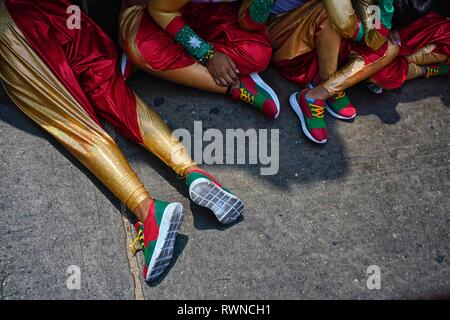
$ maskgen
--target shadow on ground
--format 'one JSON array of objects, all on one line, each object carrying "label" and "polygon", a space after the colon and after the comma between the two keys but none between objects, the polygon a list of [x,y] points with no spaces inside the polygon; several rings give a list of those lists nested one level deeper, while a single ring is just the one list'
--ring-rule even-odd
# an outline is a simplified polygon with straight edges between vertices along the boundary
[{"label": "shadow on ground", "polygon": [[[256,298],[379,298],[445,296],[449,293],[444,289],[448,251],[445,246],[450,237],[446,232],[448,201],[444,194],[448,186],[442,175],[448,176],[448,151],[449,132],[446,124],[450,102],[447,79],[417,80],[407,84],[401,89],[374,96],[361,84],[347,92],[361,115],[351,124],[327,118],[331,139],[325,146],[313,145],[304,138],[298,121],[288,104],[288,96],[297,89],[282,78],[271,67],[263,76],[279,95],[283,107],[279,120],[270,121],[248,107],[221,96],[183,87],[160,80],[140,72],[131,79],[130,84],[144,100],[154,107],[173,129],[185,128],[192,132],[194,121],[202,121],[204,130],[215,128],[223,132],[227,129],[280,129],[280,170],[276,176],[260,176],[260,166],[243,165],[229,166],[214,165],[207,168],[222,182],[244,198],[247,210],[244,219],[231,227],[220,226],[209,212],[189,202],[185,183],[155,157],[139,146],[118,135],[117,142],[154,197],[182,202],[194,215],[188,218],[175,247],[175,261],[168,273],[153,287],[144,289],[145,298]],[[118,210],[120,205],[113,195],[72,156],[55,141],[30,121],[4,96],[0,96],[0,122],[47,141],[85,175]],[[375,294],[364,289],[365,268],[374,261],[384,267],[387,285],[384,291]],[[415,278],[416,273],[421,275],[420,281]]]}]

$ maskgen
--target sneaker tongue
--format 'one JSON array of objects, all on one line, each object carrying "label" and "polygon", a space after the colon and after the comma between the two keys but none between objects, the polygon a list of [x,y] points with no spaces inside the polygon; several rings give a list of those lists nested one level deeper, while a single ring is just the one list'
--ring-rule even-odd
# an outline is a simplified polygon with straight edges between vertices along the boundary
[{"label": "sneaker tongue", "polygon": [[324,107],[325,105],[325,101],[320,99],[316,99],[308,98],[306,96],[306,100],[309,101],[307,102],[318,106]]}]

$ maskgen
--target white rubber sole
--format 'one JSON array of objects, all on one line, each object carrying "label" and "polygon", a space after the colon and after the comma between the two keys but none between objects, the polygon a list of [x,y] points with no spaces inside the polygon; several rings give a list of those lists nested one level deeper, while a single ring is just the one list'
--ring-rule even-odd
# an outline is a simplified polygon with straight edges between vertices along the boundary
[{"label": "white rubber sole", "polygon": [[328,139],[321,141],[316,140],[309,132],[307,129],[306,124],[303,113],[297,99],[297,91],[290,96],[290,97],[289,101],[292,108],[297,115],[300,120],[303,133],[312,141],[318,144],[324,144],[326,143]]},{"label": "white rubber sole", "polygon": [[149,264],[146,276],[146,281],[151,282],[155,280],[164,273],[164,272],[170,264],[173,256],[174,246],[175,240],[184,218],[183,207],[180,203],[170,203],[164,211],[154,252]]},{"label": "white rubber sole", "polygon": [[351,117],[345,117],[340,115],[336,113],[326,104],[326,109],[329,114],[335,118],[342,120],[351,120],[355,118],[356,116],[356,114]]},{"label": "white rubber sole", "polygon": [[211,210],[222,224],[230,224],[237,220],[242,215],[244,208],[244,204],[239,198],[217,186],[215,183],[205,178],[198,178],[190,185],[189,192],[191,198],[193,202],[200,206],[205,207]]},{"label": "white rubber sole", "polygon": [[366,82],[366,86],[372,93],[379,94],[383,93],[383,88],[376,85],[372,83],[368,82]]},{"label": "white rubber sole", "polygon": [[263,80],[259,75],[258,73],[251,73],[250,76],[255,82],[257,84],[261,87],[266,91],[267,91],[274,101],[277,108],[277,113],[275,116],[276,119],[279,115],[281,108],[279,100],[277,95],[273,89],[266,83]]}]

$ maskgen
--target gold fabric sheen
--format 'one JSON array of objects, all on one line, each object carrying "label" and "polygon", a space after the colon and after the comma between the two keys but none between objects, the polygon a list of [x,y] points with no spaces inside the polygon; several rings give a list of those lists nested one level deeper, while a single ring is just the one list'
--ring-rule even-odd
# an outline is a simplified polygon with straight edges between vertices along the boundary
[{"label": "gold fabric sheen", "polygon": [[356,31],[356,26],[357,16],[353,7],[351,0],[321,0],[328,13],[329,20],[336,30],[345,38],[352,38]]},{"label": "gold fabric sheen", "polygon": [[42,59],[35,53],[11,18],[4,5],[3,1],[0,1],[0,78],[8,94],[14,103],[28,116],[41,127],[52,135],[118,197],[130,210],[134,211],[140,202],[149,196],[144,186],[130,166],[114,141],[87,113],[51,71]]},{"label": "gold fabric sheen", "polygon": [[432,44],[430,44],[420,49],[416,52],[413,54],[409,56],[407,56],[408,62],[418,65],[422,65],[440,63],[448,64],[450,62],[448,58],[450,57],[445,54],[432,52],[436,49],[436,45]]},{"label": "gold fabric sheen", "polygon": [[[306,3],[300,7],[287,13],[278,15],[269,19],[268,26],[269,36],[272,44],[273,52],[272,61],[280,61],[289,60],[314,50],[316,46],[316,32],[322,30],[329,30],[329,24],[327,12],[320,0],[313,0]],[[336,53],[332,51],[329,56]],[[324,32],[324,37],[328,33]]]},{"label": "gold fabric sheen", "polygon": [[426,70],[421,66],[411,63],[408,66],[408,71],[407,75],[406,80],[410,80],[418,78],[426,75]]},{"label": "gold fabric sheen", "polygon": [[168,166],[174,170],[179,176],[183,176],[186,169],[197,164],[193,161],[184,145],[174,136],[171,130],[154,110],[150,108],[136,95],[138,123],[141,135],[143,139],[143,146],[159,158]]},{"label": "gold fabric sheen", "polygon": [[[273,60],[278,61],[289,60],[310,52],[316,49],[319,60],[319,67],[321,78],[327,80],[321,85],[332,96],[344,90],[369,77],[388,64],[397,56],[399,48],[390,42],[386,54],[380,59],[367,66],[361,56],[354,52],[351,53],[348,62],[344,67],[337,71],[337,61],[340,47],[341,39],[339,35],[330,25],[327,12],[324,5],[318,0],[312,0],[304,5],[286,14],[279,15],[273,18],[269,22],[269,33],[274,51]],[[336,2],[329,1],[328,5]]]},{"label": "gold fabric sheen", "polygon": [[349,59],[346,65],[333,74],[328,80],[321,84],[322,87],[328,91],[331,96],[333,96],[342,91],[370,77],[393,61],[397,56],[400,48],[388,41],[388,48],[384,56],[371,64],[366,64],[361,56],[355,52],[351,52]]},{"label": "gold fabric sheen", "polygon": [[140,53],[135,40],[137,35],[138,29],[141,23],[142,15],[145,10],[146,10],[147,6],[146,4],[142,5],[136,5],[126,8],[122,9],[119,19],[119,30],[120,32],[119,41],[122,48],[124,50],[128,57],[134,65],[148,71],[152,69],[150,65],[146,62]]}]

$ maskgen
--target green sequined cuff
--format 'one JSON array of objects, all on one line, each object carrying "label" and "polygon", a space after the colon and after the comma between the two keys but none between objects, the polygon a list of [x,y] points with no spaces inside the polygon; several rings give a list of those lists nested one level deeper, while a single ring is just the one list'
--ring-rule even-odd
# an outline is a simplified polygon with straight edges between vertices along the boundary
[{"label": "green sequined cuff", "polygon": [[199,60],[199,63],[205,66],[207,66],[209,61],[214,57],[215,51],[213,47],[212,47],[203,58]]},{"label": "green sequined cuff", "polygon": [[199,37],[190,27],[186,25],[179,31],[175,37],[175,41],[179,43],[185,47],[189,54],[195,58],[200,61],[204,60],[205,58],[213,49],[212,45],[206,42]]},{"label": "green sequined cuff", "polygon": [[266,22],[269,16],[273,6],[275,4],[276,0],[253,0],[249,8],[249,12],[250,16],[255,23],[261,24]]}]

